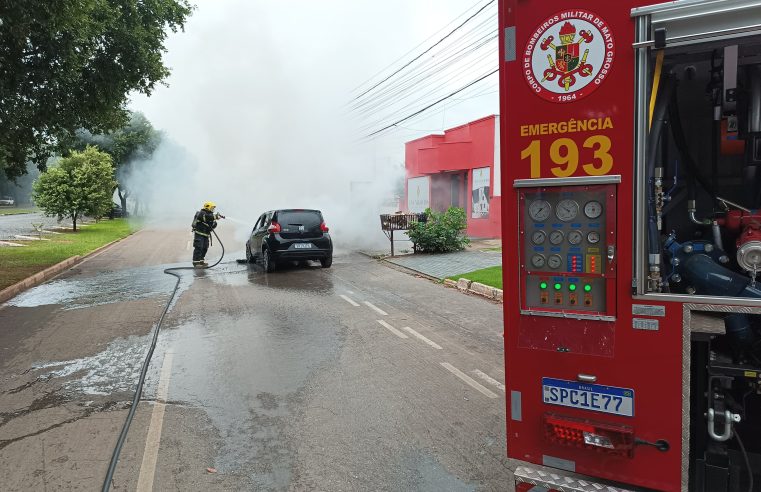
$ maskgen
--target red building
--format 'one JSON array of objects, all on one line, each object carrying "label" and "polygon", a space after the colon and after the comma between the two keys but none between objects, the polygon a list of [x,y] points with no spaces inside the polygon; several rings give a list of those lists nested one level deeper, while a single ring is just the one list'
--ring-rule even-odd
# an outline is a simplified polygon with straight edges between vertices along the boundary
[{"label": "red building", "polygon": [[407,211],[420,213],[429,207],[435,211],[444,211],[451,206],[464,207],[468,218],[467,234],[472,237],[491,238],[501,238],[501,198],[500,181],[499,116],[492,115],[445,131],[443,135],[433,134],[405,143],[406,182],[405,187]]}]

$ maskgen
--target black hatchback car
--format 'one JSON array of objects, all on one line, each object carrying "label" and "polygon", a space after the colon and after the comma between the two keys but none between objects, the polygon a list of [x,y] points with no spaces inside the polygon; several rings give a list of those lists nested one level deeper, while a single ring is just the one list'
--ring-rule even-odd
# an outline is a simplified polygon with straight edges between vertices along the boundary
[{"label": "black hatchback car", "polygon": [[293,261],[319,260],[323,268],[329,268],[332,264],[333,246],[329,231],[319,210],[291,209],[285,209],[266,212],[259,217],[246,244],[246,258],[249,263],[260,262],[267,272],[273,272],[278,262]]}]

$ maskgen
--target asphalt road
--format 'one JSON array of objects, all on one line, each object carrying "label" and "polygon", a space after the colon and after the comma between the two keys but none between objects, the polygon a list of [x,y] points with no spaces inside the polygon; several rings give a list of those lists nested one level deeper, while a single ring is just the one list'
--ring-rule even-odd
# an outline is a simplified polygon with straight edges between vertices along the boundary
[{"label": "asphalt road", "polygon": [[[228,254],[220,266],[209,271],[184,271],[180,292],[165,321],[141,401],[113,481],[113,490],[407,490],[440,491],[505,490],[507,483],[501,305],[465,295],[353,253],[337,253],[332,269],[293,267],[271,274],[234,260],[242,257],[242,245],[223,235]],[[161,271],[176,262],[189,263],[191,237],[181,231],[143,230],[52,281],[22,294],[0,309],[0,482],[2,490],[94,490],[100,487],[128,407],[153,326],[163,309],[175,280]],[[213,259],[220,253],[216,244],[206,259]]]},{"label": "asphalt road", "polygon": [[15,239],[15,235],[37,235],[33,224],[43,224],[46,229],[60,225],[70,226],[71,222],[70,219],[59,224],[56,217],[46,217],[40,213],[8,215],[0,216],[0,240],[11,240]]}]

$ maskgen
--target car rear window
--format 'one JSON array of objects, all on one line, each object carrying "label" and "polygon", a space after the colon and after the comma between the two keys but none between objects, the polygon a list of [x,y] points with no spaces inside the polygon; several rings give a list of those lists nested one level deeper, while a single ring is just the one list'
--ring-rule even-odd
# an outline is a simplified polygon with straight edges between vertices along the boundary
[{"label": "car rear window", "polygon": [[280,211],[278,214],[277,220],[282,226],[286,227],[290,225],[298,226],[302,226],[307,230],[318,228],[322,222],[322,218],[320,213],[316,211]]}]

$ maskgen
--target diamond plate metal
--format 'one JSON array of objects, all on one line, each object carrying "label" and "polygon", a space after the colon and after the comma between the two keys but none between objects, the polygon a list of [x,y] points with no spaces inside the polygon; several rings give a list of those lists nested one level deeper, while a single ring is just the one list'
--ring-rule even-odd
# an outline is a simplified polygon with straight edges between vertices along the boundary
[{"label": "diamond plate metal", "polygon": [[564,475],[524,466],[518,466],[513,474],[516,482],[528,483],[534,485],[544,486],[560,492],[634,492],[634,489],[626,489],[589,481],[568,475]]}]

